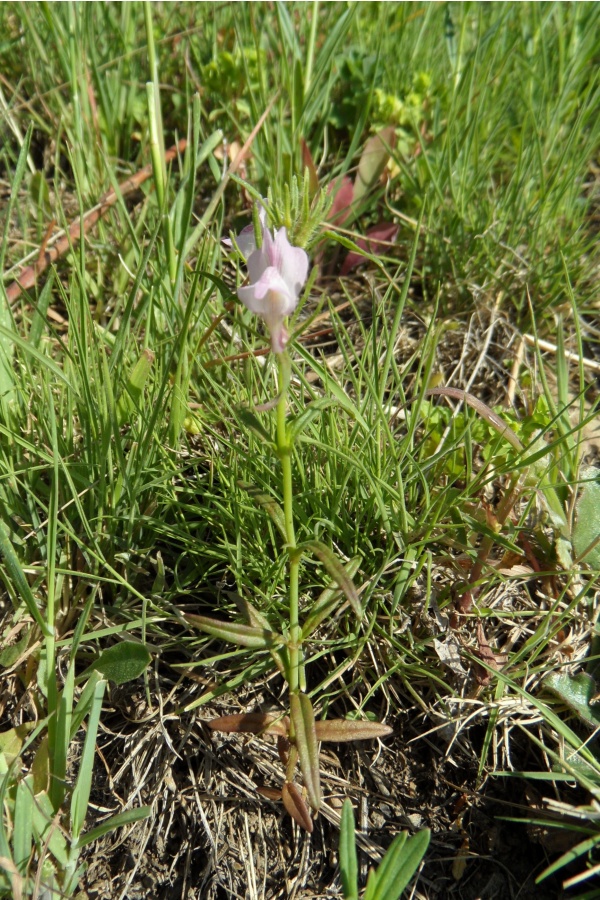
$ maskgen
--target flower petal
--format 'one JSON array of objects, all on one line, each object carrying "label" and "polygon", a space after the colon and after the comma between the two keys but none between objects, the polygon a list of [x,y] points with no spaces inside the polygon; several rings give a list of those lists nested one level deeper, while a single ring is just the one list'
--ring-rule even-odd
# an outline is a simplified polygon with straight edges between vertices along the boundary
[{"label": "flower petal", "polygon": [[272,263],[281,274],[289,289],[297,299],[307,278],[309,262],[306,252],[302,249],[291,245],[287,237],[287,231],[285,227],[275,232],[275,238],[273,243],[274,259]]},{"label": "flower petal", "polygon": [[264,318],[276,316],[282,318],[292,313],[297,304],[297,299],[289,289],[287,284],[275,267],[267,267],[258,280],[238,289],[237,293],[240,300],[254,313],[260,315]]},{"label": "flower petal", "polygon": [[246,259],[257,249],[256,244],[256,240],[253,223],[243,229],[237,236],[235,240],[238,248],[242,254]]}]

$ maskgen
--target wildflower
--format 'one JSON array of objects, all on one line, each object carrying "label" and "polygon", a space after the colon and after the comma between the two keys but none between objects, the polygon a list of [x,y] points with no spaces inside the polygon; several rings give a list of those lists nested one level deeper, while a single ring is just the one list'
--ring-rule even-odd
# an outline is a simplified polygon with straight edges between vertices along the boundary
[{"label": "wildflower", "polygon": [[309,262],[306,251],[290,244],[285,226],[271,234],[266,224],[266,210],[262,207],[259,215],[263,245],[257,248],[253,227],[249,226],[241,232],[236,241],[240,250],[247,259],[249,284],[238,289],[238,297],[247,308],[263,319],[270,333],[273,353],[284,352],[289,336],[284,321],[296,308],[300,293],[307,277]]}]

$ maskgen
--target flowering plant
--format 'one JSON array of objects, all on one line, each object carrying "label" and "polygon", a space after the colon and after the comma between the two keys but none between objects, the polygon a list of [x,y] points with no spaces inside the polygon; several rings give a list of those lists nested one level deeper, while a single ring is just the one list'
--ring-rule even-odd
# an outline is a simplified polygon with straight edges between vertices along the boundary
[{"label": "flowering plant", "polygon": [[[253,312],[263,319],[270,333],[272,348],[277,360],[277,396],[275,401],[264,406],[261,411],[273,410],[275,415],[275,437],[270,444],[279,459],[282,481],[283,508],[271,497],[265,505],[283,539],[283,551],[287,557],[288,624],[279,632],[275,631],[267,618],[245,598],[238,599],[246,623],[227,622],[202,615],[186,614],[187,621],[205,632],[243,647],[268,651],[287,684],[289,695],[289,716],[275,717],[261,713],[244,713],[221,717],[210,722],[210,727],[217,731],[276,735],[278,742],[278,752],[287,772],[279,795],[287,811],[301,827],[310,832],[313,828],[313,818],[295,781],[295,770],[299,763],[309,804],[315,817],[321,805],[319,742],[374,739],[391,733],[390,727],[379,723],[331,719],[316,721],[312,702],[306,691],[304,643],[324,619],[331,615],[344,598],[348,600],[358,618],[362,618],[362,605],[352,578],[358,568],[358,559],[342,564],[327,545],[318,540],[297,541],[293,505],[293,445],[299,429],[291,427],[287,412],[291,365],[285,320],[295,309],[308,274],[309,260],[305,250],[289,243],[287,226],[269,231],[265,206],[261,203],[255,210],[254,223],[243,230],[235,240],[236,247],[247,260],[248,284],[238,288],[238,298]],[[303,556],[314,555],[329,573],[331,584],[310,608],[301,624],[299,578]],[[300,243],[312,230],[310,216],[297,220],[295,229],[291,215],[284,219]],[[264,438],[266,430],[251,412],[245,411],[245,422]],[[316,206],[313,216],[321,215],[322,203]],[[252,485],[243,485],[252,494]]]},{"label": "flowering plant", "polygon": [[260,246],[257,246],[255,227],[251,225],[242,231],[236,241],[238,248],[247,259],[249,284],[238,289],[238,297],[248,309],[263,319],[270,333],[273,353],[282,353],[287,345],[288,337],[285,320],[296,308],[301,291],[307,278],[309,262],[306,251],[289,243],[286,227],[274,230],[273,237],[267,226],[265,208],[261,205],[259,213]]}]

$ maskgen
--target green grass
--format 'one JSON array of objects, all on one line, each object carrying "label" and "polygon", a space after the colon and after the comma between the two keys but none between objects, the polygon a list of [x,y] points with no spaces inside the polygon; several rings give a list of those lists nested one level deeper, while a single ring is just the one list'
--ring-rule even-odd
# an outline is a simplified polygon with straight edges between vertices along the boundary
[{"label": "green grass", "polygon": [[[365,615],[359,622],[349,606],[339,605],[306,642],[307,689],[318,717],[394,718],[399,706],[412,711],[414,739],[451,721],[460,742],[475,708],[484,727],[470,790],[511,761],[498,748],[498,735],[540,768],[553,760],[598,801],[598,760],[593,747],[581,749],[594,707],[569,703],[569,679],[597,650],[594,557],[578,565],[577,485],[583,478],[583,423],[595,419],[595,384],[589,369],[568,363],[564,345],[584,357],[587,321],[595,315],[598,259],[596,238],[600,17],[596,4],[229,4],[4,4],[0,9],[0,184],[3,287],[9,290],[23,262],[34,262],[47,235],[69,225],[130,175],[151,163],[152,175],[131,195],[121,197],[87,236],[11,304],[0,289],[0,581],[4,606],[0,655],[8,692],[0,726],[0,778],[4,817],[0,831],[0,896],[34,896],[36,876],[57,896],[77,891],[84,846],[156,809],[146,796],[106,822],[91,792],[98,773],[94,750],[118,673],[105,653],[126,639],[149,647],[152,666],[139,657],[139,684],[153,715],[159,707],[158,679],[169,685],[168,715],[214,714],[216,699],[250,708],[267,683],[284,710],[287,696],[267,650],[239,650],[189,629],[181,611],[240,620],[236,594],[249,599],[278,631],[288,623],[287,554],[263,496],[282,504],[280,467],[264,436],[248,427],[248,409],[274,439],[274,414],[256,409],[276,396],[275,367],[262,329],[234,295],[245,275],[220,240],[250,221],[248,197],[271,195],[284,220],[305,174],[301,140],[309,147],[323,188],[340,175],[354,176],[369,134],[391,124],[397,132],[384,179],[369,186],[336,242],[326,222],[308,246],[322,268],[296,321],[321,316],[292,347],[291,419],[311,410],[292,452],[296,540],[324,542],[353,573]],[[555,342],[554,357],[528,350],[516,375],[516,403],[501,411],[525,447],[519,453],[468,405],[455,414],[425,391],[440,382],[462,387],[501,410],[521,329]],[[377,265],[338,280],[345,237],[354,241],[380,221],[398,221],[398,237]],[[332,582],[325,564],[304,558],[300,570],[301,621]],[[224,180],[227,145],[245,143],[272,103],[237,174]],[[443,654],[454,646],[469,677],[470,704],[464,701],[465,683]],[[543,686],[550,671],[565,675],[562,695]],[[188,147],[166,166],[164,152],[184,136]],[[498,672],[477,629],[503,658]],[[487,328],[497,329],[478,363]],[[519,729],[534,739],[524,752]],[[501,508],[510,483],[514,502]]]}]

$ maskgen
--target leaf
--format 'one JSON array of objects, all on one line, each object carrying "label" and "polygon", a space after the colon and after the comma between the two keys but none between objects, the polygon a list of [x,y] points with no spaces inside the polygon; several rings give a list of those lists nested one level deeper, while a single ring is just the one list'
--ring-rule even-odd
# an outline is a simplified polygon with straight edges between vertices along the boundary
[{"label": "leaf", "polygon": [[17,556],[2,521],[0,521],[0,553],[4,558],[4,562],[12,583],[13,592],[24,601],[30,615],[38,625],[45,636],[50,636],[51,632],[44,620],[28,582],[24,574]]},{"label": "leaf", "polygon": [[33,810],[33,831],[37,842],[42,846],[47,846],[54,857],[63,870],[68,867],[70,856],[70,848],[59,824],[49,797],[46,791],[36,795]]},{"label": "leaf", "polygon": [[309,188],[311,198],[315,195],[319,187],[319,182],[317,170],[310,150],[304,138],[300,139],[302,159],[302,164],[305,171],[308,170]]},{"label": "leaf", "polygon": [[333,405],[337,405],[337,401],[331,398],[324,398],[308,404],[300,415],[295,418],[290,420],[288,424],[288,437],[291,445],[295,440],[317,415],[323,410]]},{"label": "leaf", "polygon": [[115,829],[128,825],[150,816],[152,812],[152,807],[148,806],[142,806],[115,815],[82,836],[77,843],[78,849],[92,843]]},{"label": "leaf", "polygon": [[314,827],[313,822],[308,809],[297,787],[292,783],[286,781],[283,786],[282,791],[282,800],[285,808],[288,813],[294,820],[301,827],[308,833],[312,833]]},{"label": "leaf", "polygon": [[[595,478],[586,482],[576,503],[576,521],[572,537],[574,550],[578,560],[582,561],[591,568],[600,568],[600,506],[600,485]],[[599,469],[588,469],[587,475],[591,472],[599,474]]]},{"label": "leaf", "polygon": [[330,742],[347,742],[361,740],[370,740],[387,736],[393,733],[393,729],[389,726],[379,722],[361,721],[356,721],[345,719],[318,720],[315,724],[316,737],[319,741]]},{"label": "leaf", "polygon": [[240,488],[246,491],[251,498],[262,508],[268,513],[286,543],[287,543],[287,532],[285,522],[285,518],[283,510],[277,501],[269,495],[262,492],[255,486],[239,480],[237,483]]},{"label": "leaf", "polygon": [[208,722],[208,726],[211,730],[226,733],[275,734],[286,738],[289,731],[289,719],[261,713],[246,713],[221,716]]},{"label": "leaf", "polygon": [[354,584],[343,565],[328,547],[323,543],[317,540],[305,542],[296,549],[304,551],[306,550],[311,552],[322,562],[329,574],[336,582],[339,586],[352,606],[357,617],[362,620],[362,610],[358,593]]},{"label": "leaf", "polygon": [[593,728],[597,728],[600,723],[600,709],[597,683],[588,673],[581,673],[575,676],[571,676],[565,673],[553,672],[546,676],[543,680],[544,685],[563,700],[567,706],[577,713],[579,717]]},{"label": "leaf", "polygon": [[22,875],[26,875],[32,851],[33,825],[33,809],[35,801],[33,786],[33,777],[30,775],[18,782],[16,794],[14,812],[13,849],[13,858],[18,870]]},{"label": "leaf", "polygon": [[31,768],[31,772],[33,777],[33,790],[35,794],[48,790],[50,783],[50,771],[49,748],[48,735],[44,735],[35,753]]},{"label": "leaf", "polygon": [[143,390],[153,365],[155,357],[154,353],[148,349],[145,349],[132,370],[117,403],[117,419],[120,426],[124,425],[132,415],[141,409]]},{"label": "leaf", "polygon": [[334,180],[328,187],[328,193],[334,193],[333,203],[327,216],[327,221],[337,225],[343,224],[348,218],[351,212],[351,207],[354,197],[354,185],[351,179],[347,175]]},{"label": "leaf", "polygon": [[93,779],[96,754],[96,740],[105,689],[107,681],[101,680],[96,683],[93,699],[88,717],[83,751],[79,763],[79,770],[75,786],[72,793],[70,809],[71,827],[73,838],[77,840],[83,828],[87,812]]},{"label": "leaf", "polygon": [[390,158],[390,151],[395,143],[395,130],[393,126],[386,126],[366,141],[359,164],[358,171],[354,187],[354,202],[357,203],[379,180]]},{"label": "leaf", "polygon": [[256,791],[261,795],[272,801],[282,801],[282,789],[274,788],[268,786],[260,785],[256,787]]},{"label": "leaf", "polygon": [[272,437],[267,431],[255,414],[245,407],[237,407],[236,414],[242,425],[252,431],[271,448],[275,447]]},{"label": "leaf", "polygon": [[351,800],[346,798],[343,804],[340,827],[339,860],[340,871],[343,893],[345,900],[358,900],[358,867],[355,840],[355,825]]},{"label": "leaf", "polygon": [[[232,596],[238,608],[247,621],[249,625],[262,628],[264,630],[271,631],[271,627],[267,618],[255,607],[247,599],[242,597],[238,594],[233,593]],[[284,646],[277,649],[270,647],[269,651],[276,665],[283,677],[287,679],[287,674],[289,670],[289,662],[287,648]]]},{"label": "leaf", "polygon": [[241,646],[253,649],[268,649],[282,645],[284,641],[282,636],[262,627],[247,626],[242,624],[225,622],[207,617],[193,614],[184,614],[186,619],[190,624],[211,635]]},{"label": "leaf", "polygon": [[315,810],[320,809],[321,799],[320,776],[318,750],[318,741],[316,735],[314,713],[311,701],[306,694],[299,692],[290,694],[290,707],[291,717],[294,733],[293,738],[297,747],[300,766],[311,806]]},{"label": "leaf", "polygon": [[23,743],[27,735],[29,729],[25,723],[0,733],[0,752],[4,757],[9,767],[20,753]]},{"label": "leaf", "polygon": [[16,643],[4,648],[0,653],[0,666],[8,668],[15,664],[19,658],[26,650],[28,646],[30,635],[30,629],[26,629],[22,638]]},{"label": "leaf", "polygon": [[342,265],[340,272],[342,276],[346,274],[363,261],[366,255],[378,255],[385,252],[387,248],[387,244],[394,241],[398,231],[398,226],[394,223],[382,222],[368,230],[365,237],[360,237],[356,239],[356,246],[366,252],[351,251],[346,257]]},{"label": "leaf", "polygon": [[[312,633],[325,618],[329,617],[344,595],[337,583],[326,588],[320,595],[312,606],[311,610],[302,627],[302,636],[304,640]],[[363,557],[356,556],[343,566],[349,578],[352,579],[358,570]]]},{"label": "leaf", "polygon": [[134,641],[123,641],[104,650],[94,664],[87,669],[80,678],[84,678],[92,672],[98,672],[107,679],[118,685],[134,680],[142,674],[150,662],[151,656],[145,645]]},{"label": "leaf", "polygon": [[424,829],[408,839],[406,832],[399,834],[391,844],[376,872],[371,874],[363,900],[397,900],[410,881],[423,858],[427,850],[430,839],[430,833],[429,829]]}]

